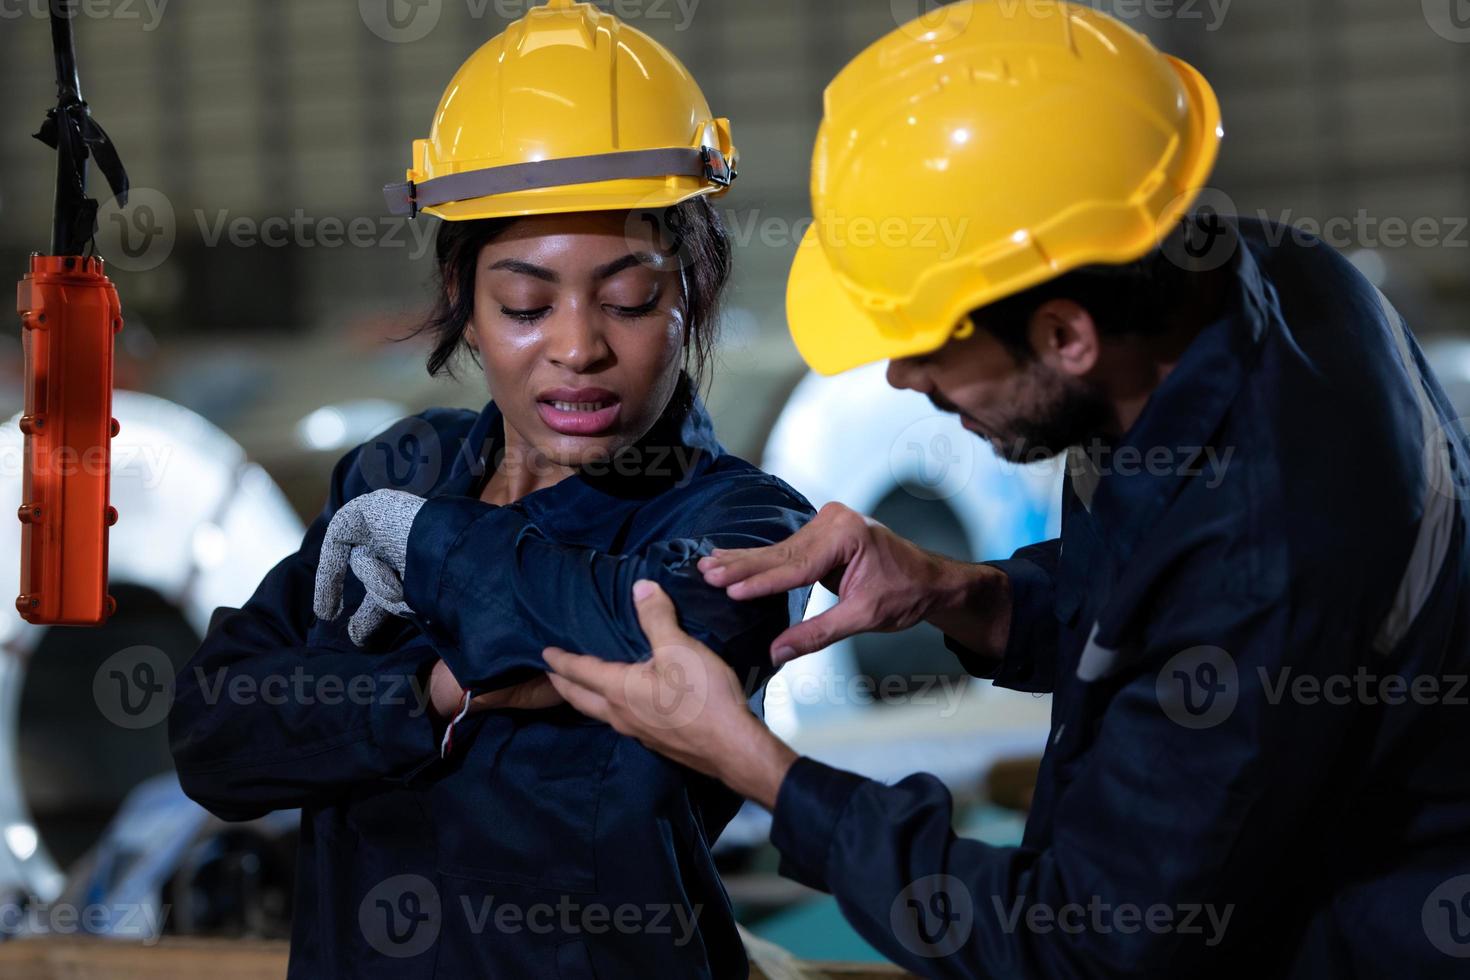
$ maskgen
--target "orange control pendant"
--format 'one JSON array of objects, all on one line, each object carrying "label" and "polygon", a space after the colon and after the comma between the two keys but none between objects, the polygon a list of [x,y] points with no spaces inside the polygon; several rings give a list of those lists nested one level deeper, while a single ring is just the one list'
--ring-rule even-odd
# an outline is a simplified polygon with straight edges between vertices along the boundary
[{"label": "orange control pendant", "polygon": [[109,528],[119,517],[110,503],[111,440],[120,429],[112,414],[114,336],[123,326],[119,296],[98,257],[31,255],[29,272],[18,285],[17,308],[21,318],[26,373],[24,413],[19,423],[25,439],[22,504],[18,515],[23,527],[18,612],[28,622],[39,625],[101,625],[116,609],[115,599],[107,593]]}]

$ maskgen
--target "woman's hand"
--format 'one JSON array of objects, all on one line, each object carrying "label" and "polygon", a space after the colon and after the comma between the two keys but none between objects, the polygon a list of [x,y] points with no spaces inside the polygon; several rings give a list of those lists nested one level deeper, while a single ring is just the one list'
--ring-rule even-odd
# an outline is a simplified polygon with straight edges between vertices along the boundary
[{"label": "woman's hand", "polygon": [[862,632],[900,632],[926,619],[978,652],[1002,653],[1009,628],[1009,593],[1007,576],[993,567],[959,562],[922,549],[876,521],[838,503],[827,503],[810,523],[781,543],[761,548],[716,551],[698,562],[707,584],[725,589],[731,598],[745,601],[820,582],[840,598],[832,608],[783,632],[772,642],[772,660],[776,666]]},{"label": "woman's hand", "polygon": [[680,629],[672,600],[654,583],[646,580],[635,583],[634,598],[640,625],[653,650],[649,660],[632,664],[611,662],[550,647],[543,654],[554,670],[550,683],[573,707],[679,763],[721,780],[737,792],[770,808],[774,806],[779,785],[797,755],[771,733],[749,710],[744,692],[734,671],[715,653]]},{"label": "woman's hand", "polygon": [[415,516],[426,500],[407,492],[383,489],[362,495],[345,503],[332,518],[325,533],[318,560],[313,609],[319,620],[333,620],[342,612],[344,578],[349,567],[365,587],[364,602],[350,619],[348,632],[352,641],[359,646],[390,615],[407,616],[412,610],[404,601],[402,580],[405,573],[408,537]]},{"label": "woman's hand", "polygon": [[[564,703],[564,699],[552,686],[547,676],[543,675],[510,687],[480,695],[470,701],[469,713],[494,709],[530,710],[552,707]],[[464,699],[465,691],[454,678],[446,663],[440,659],[431,670],[428,688],[431,712],[439,722],[446,723],[458,714]]]}]

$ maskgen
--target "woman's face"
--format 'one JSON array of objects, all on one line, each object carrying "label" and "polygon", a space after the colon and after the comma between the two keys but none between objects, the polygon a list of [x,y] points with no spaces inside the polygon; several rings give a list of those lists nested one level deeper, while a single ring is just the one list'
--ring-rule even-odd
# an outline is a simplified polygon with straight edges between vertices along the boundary
[{"label": "woman's face", "polygon": [[474,312],[469,328],[483,364],[490,391],[505,418],[507,447],[568,468],[591,465],[638,441],[654,425],[672,397],[683,361],[685,326],[681,277],[676,262],[659,254],[652,238],[630,228],[627,211],[523,217],[481,250],[476,268]]}]

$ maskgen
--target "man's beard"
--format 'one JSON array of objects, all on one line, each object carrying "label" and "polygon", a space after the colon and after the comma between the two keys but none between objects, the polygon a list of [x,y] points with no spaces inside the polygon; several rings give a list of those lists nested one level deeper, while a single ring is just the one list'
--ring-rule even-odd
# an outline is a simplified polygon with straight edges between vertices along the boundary
[{"label": "man's beard", "polygon": [[1104,430],[1110,409],[1106,398],[1097,387],[1082,380],[1051,370],[1037,360],[1028,365],[1015,387],[1017,394],[1006,417],[995,430],[985,433],[996,453],[1009,462],[1020,464],[1037,462],[1055,457],[1071,446],[1086,444]]}]

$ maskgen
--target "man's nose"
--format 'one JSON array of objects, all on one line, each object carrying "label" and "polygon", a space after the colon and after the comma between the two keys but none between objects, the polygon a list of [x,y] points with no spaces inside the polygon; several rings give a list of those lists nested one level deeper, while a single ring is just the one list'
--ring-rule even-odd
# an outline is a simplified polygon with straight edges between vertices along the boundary
[{"label": "man's nose", "polygon": [[929,385],[920,358],[897,358],[890,360],[886,374],[888,383],[895,389],[911,389],[924,394],[929,394]]},{"label": "man's nose", "polygon": [[548,327],[551,333],[546,355],[553,363],[577,373],[587,373],[607,360],[612,354],[595,309],[572,308],[561,312]]}]

